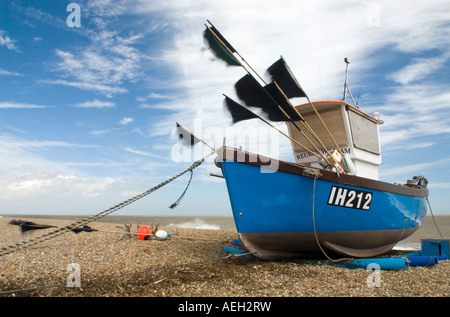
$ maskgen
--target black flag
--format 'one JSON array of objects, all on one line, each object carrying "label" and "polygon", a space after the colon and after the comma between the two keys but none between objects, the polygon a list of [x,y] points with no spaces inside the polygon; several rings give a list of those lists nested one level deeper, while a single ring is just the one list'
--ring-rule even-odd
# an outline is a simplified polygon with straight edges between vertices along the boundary
[{"label": "black flag", "polygon": [[224,103],[231,115],[233,120],[233,124],[241,121],[248,120],[256,118],[260,118],[257,115],[252,112],[230,98],[224,94],[225,98]]},{"label": "black flag", "polygon": [[47,225],[37,224],[33,222],[21,220],[12,220],[8,223],[11,225],[15,225],[20,226],[21,233],[33,230],[37,230],[51,228],[55,228],[55,226],[51,225]]},{"label": "black flag", "polygon": [[267,71],[270,75],[273,81],[277,83],[288,98],[299,97],[306,97],[305,93],[295,80],[293,75],[289,69],[289,68],[282,56],[281,58],[269,67]]},{"label": "black flag", "polygon": [[204,38],[208,43],[210,48],[216,57],[224,61],[231,66],[243,66],[239,62],[231,52],[236,52],[232,46],[229,43],[219,32],[214,26],[210,27],[207,27],[204,33]]},{"label": "black flag", "polygon": [[75,233],[76,234],[80,233],[81,232],[94,232],[99,230],[94,229],[89,226],[85,225],[83,225],[83,227],[72,228],[71,231]]},{"label": "black flag", "polygon": [[247,106],[261,108],[268,116],[269,120],[277,122],[289,120],[283,113],[279,108],[277,103],[274,99],[259,83],[251,74],[248,74],[243,77],[235,84],[235,88],[238,96]]},{"label": "black flag", "polygon": [[200,139],[195,136],[177,122],[176,124],[177,132],[179,136],[179,139],[183,141],[181,142],[184,144],[193,146],[194,145],[201,141]]},{"label": "black flag", "polygon": [[[264,88],[272,97],[277,103],[286,113],[289,117],[291,119],[294,121],[298,121],[303,120],[299,115],[280,90],[275,84],[274,82],[267,84]],[[289,120],[285,115],[285,117],[284,121],[289,121]]]}]

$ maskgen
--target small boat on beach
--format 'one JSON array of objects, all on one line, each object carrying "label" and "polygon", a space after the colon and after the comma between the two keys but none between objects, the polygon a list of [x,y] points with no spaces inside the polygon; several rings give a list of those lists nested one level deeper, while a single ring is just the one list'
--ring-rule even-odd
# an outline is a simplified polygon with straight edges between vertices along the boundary
[{"label": "small boat on beach", "polygon": [[[353,98],[345,80],[343,100],[335,100],[311,102],[282,57],[267,70],[271,80],[269,84],[258,75],[259,81],[244,66],[245,61],[211,23],[205,30],[205,37],[216,56],[232,66],[243,66],[248,73],[235,84],[236,93],[245,106],[226,96],[224,102],[235,123],[245,120],[259,119],[288,138],[291,142],[295,162],[284,161],[224,146],[216,150],[216,164],[221,170],[225,179],[237,231],[244,247],[256,257],[268,260],[307,256],[312,253],[332,251],[342,255],[359,258],[376,256],[388,252],[400,241],[411,235],[419,228],[427,213],[427,180],[421,176],[414,176],[403,184],[393,184],[378,180],[378,166],[382,163],[378,126],[383,123],[376,115],[369,115],[357,107],[346,102],[346,91]],[[291,98],[306,98],[308,102],[294,107],[291,103]],[[286,122],[288,134],[280,130],[270,122]],[[266,116],[257,115],[249,108],[259,108]],[[346,58],[347,72],[349,62]]]}]

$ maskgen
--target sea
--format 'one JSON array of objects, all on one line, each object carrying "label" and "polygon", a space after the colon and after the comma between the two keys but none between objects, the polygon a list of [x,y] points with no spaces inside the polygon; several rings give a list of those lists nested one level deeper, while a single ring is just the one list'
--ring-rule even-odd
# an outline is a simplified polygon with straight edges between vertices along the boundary
[{"label": "sea", "polygon": [[[194,215],[149,215],[145,216],[139,215],[109,215],[97,220],[103,222],[122,224],[154,225],[186,228],[223,230],[236,230],[235,222],[232,216]],[[450,215],[427,215],[422,225],[416,232],[406,239],[399,242],[394,249],[401,250],[421,250],[421,239],[430,238],[445,238],[450,239]],[[47,215],[25,214],[1,214],[0,217],[16,218],[17,219],[23,218],[44,219],[70,220],[77,221],[90,216],[88,215]]]}]

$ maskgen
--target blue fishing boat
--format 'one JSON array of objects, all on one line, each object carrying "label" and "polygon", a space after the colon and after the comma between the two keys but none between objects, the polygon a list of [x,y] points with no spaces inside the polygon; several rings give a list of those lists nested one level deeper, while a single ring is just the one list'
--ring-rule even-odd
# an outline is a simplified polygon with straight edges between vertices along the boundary
[{"label": "blue fishing boat", "polygon": [[[376,113],[370,115],[361,110],[354,100],[347,83],[349,61],[345,57],[346,71],[343,100],[311,102],[282,56],[267,69],[268,81],[258,74],[212,24],[208,20],[204,36],[215,56],[231,66],[242,66],[247,73],[234,86],[237,96],[244,106],[225,95],[224,104],[231,115],[233,124],[246,120],[259,119],[285,136],[290,140],[295,162],[284,161],[224,146],[217,150],[216,164],[222,171],[227,187],[237,231],[245,248],[255,256],[264,259],[273,259],[304,256],[310,253],[332,251],[351,257],[372,257],[388,252],[400,241],[411,235],[420,227],[427,213],[427,180],[421,176],[414,176],[403,184],[392,184],[378,180],[378,167],[382,163],[379,139],[379,125],[383,123]],[[307,102],[298,106],[292,106],[292,98],[306,98]],[[287,133],[282,131],[270,122],[284,122],[287,126]],[[354,104],[346,103],[347,92]],[[259,109],[261,114],[253,113],[252,108]]]},{"label": "blue fishing boat", "polygon": [[[221,158],[218,162],[221,166],[227,187],[237,231],[244,246],[255,256],[266,259],[303,256],[308,253],[320,251],[320,245],[344,255],[355,257],[370,257],[385,253],[393,248],[395,244],[413,234],[420,226],[426,214],[426,200],[427,192],[425,188],[397,185],[345,174],[339,176],[336,172],[321,170],[283,161],[277,161],[235,149],[223,148],[218,151]],[[263,171],[274,167],[278,168],[272,172]]]},{"label": "blue fishing boat", "polygon": [[[335,114],[322,117],[336,129],[340,126],[344,131],[331,130],[336,135],[342,135],[343,148],[355,164],[354,175],[320,167],[313,156],[302,155],[296,144],[292,142],[296,163],[278,160],[231,148],[222,147],[217,152],[216,164],[221,168],[225,178],[237,231],[245,248],[256,257],[270,260],[291,257],[302,257],[312,253],[330,250],[350,257],[372,257],[388,252],[400,241],[414,233],[420,226],[427,212],[426,198],[428,194],[425,178],[416,177],[403,184],[392,184],[377,180],[376,166],[381,164],[378,141],[378,132],[374,125],[381,124],[379,120],[342,101],[315,102],[316,109],[321,113]],[[370,142],[375,149],[365,144],[356,142],[353,137],[362,127],[366,134],[375,131]],[[308,105],[296,107],[303,111],[304,116],[308,116]],[[347,118],[354,115],[358,116],[355,125]]]}]

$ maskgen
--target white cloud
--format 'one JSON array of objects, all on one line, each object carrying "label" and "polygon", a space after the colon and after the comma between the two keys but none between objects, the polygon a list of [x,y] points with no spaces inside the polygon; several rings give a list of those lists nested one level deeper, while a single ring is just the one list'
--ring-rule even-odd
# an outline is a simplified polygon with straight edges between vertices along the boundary
[{"label": "white cloud", "polygon": [[126,147],[122,149],[124,149],[124,150],[130,153],[131,153],[144,156],[160,159],[164,160],[168,160],[167,158],[151,153],[144,151],[139,150],[135,150],[131,148],[127,147]]},{"label": "white cloud", "polygon": [[94,100],[87,101],[83,103],[76,104],[75,107],[84,108],[108,108],[115,107],[116,104],[114,102],[97,100],[98,99],[94,99]]},{"label": "white cloud", "polygon": [[10,37],[4,34],[6,33],[2,30],[0,30],[0,46],[4,46],[8,49],[10,50],[19,51],[19,50],[14,44],[16,41],[10,38]]},{"label": "white cloud", "polygon": [[49,106],[31,104],[27,103],[23,103],[12,101],[8,102],[0,102],[0,109],[21,109],[19,108],[26,109],[35,109],[46,108]]},{"label": "white cloud", "polygon": [[104,129],[100,130],[96,129],[98,130],[93,130],[89,132],[90,135],[95,136],[99,136],[104,135],[109,133],[114,130],[112,129]]},{"label": "white cloud", "polygon": [[396,166],[395,168],[382,168],[380,171],[380,176],[385,177],[390,177],[398,175],[410,175],[410,177],[423,174],[427,171],[433,168],[440,167],[444,166],[444,167],[448,165],[450,161],[450,158],[442,158],[444,159],[435,160],[426,162],[400,166]]},{"label": "white cloud", "polygon": [[47,140],[43,141],[27,139],[5,134],[0,136],[0,141],[2,145],[0,148],[0,167],[1,181],[0,192],[10,184],[18,182],[22,180],[29,180],[47,178],[49,174],[54,175],[73,175],[75,171],[67,168],[63,165],[43,157],[38,153],[46,153],[48,148],[60,147],[65,148],[92,148],[93,146],[89,145],[73,144],[63,141]]},{"label": "white cloud", "polygon": [[126,117],[122,118],[119,122],[119,124],[124,125],[126,125],[134,121],[134,119],[130,117]]},{"label": "white cloud", "polygon": [[173,99],[173,96],[161,94],[159,93],[150,93],[148,96],[148,98],[153,99],[169,99],[169,100]]},{"label": "white cloud", "polygon": [[[76,55],[60,50],[56,50],[56,54],[61,60],[58,64],[58,71],[64,71],[65,76],[69,75],[87,87],[111,87],[110,94],[125,81],[133,80],[137,79],[140,73],[139,64],[140,59],[139,54],[136,50],[120,43],[120,39],[112,34],[112,38],[103,39],[99,47],[92,47],[84,50]],[[113,43],[104,45],[110,39]],[[101,88],[96,90],[102,93],[103,89]]]},{"label": "white cloud", "polygon": [[32,24],[36,21],[40,23],[46,24],[56,28],[64,28],[69,30],[77,28],[68,28],[65,19],[64,20],[59,17],[49,13],[33,7],[33,6],[29,5],[25,7],[21,7],[19,4],[15,4],[18,10],[23,12],[27,17],[26,22],[34,27],[36,27]]},{"label": "white cloud", "polygon": [[103,195],[118,185],[123,185],[124,181],[121,179],[117,179],[109,177],[101,178],[80,177],[72,175],[59,175],[48,175],[45,177],[29,179],[24,179],[9,183],[6,187],[6,193],[2,194],[11,197],[25,197],[38,194],[41,195],[55,194],[63,196],[63,197],[68,195],[82,197],[95,197],[101,195]]},{"label": "white cloud", "polygon": [[60,79],[58,80],[41,80],[38,82],[52,84],[69,86],[84,90],[92,91],[97,92],[106,96],[107,97],[111,97],[116,94],[129,92],[126,88],[116,86],[112,86],[101,84],[91,82],[75,81],[69,81]]},{"label": "white cloud", "polygon": [[45,79],[40,82],[71,86],[79,89],[93,91],[111,98],[116,94],[129,91],[123,85],[129,82],[134,83],[142,77],[141,67],[143,61],[149,59],[134,46],[143,39],[144,35],[140,33],[130,32],[126,35],[116,31],[118,29],[116,24],[121,15],[125,12],[128,2],[118,1],[104,1],[88,1],[82,11],[86,19],[96,24],[98,28],[89,28],[79,34],[89,37],[90,43],[87,47],[78,47],[76,51],[71,52],[60,49],[54,51],[58,59],[54,70],[60,74],[60,79]]},{"label": "white cloud", "polygon": [[382,148],[384,152],[389,151],[402,149],[407,150],[435,143],[437,136],[450,135],[450,118],[448,115],[450,108],[448,101],[450,97],[450,92],[447,91],[445,84],[422,84],[407,84],[397,87],[391,94],[387,96],[384,105],[380,105],[377,110],[382,114],[382,119],[385,123],[380,128]]},{"label": "white cloud", "polygon": [[11,76],[22,76],[24,75],[16,72],[14,72],[8,71],[0,68],[0,75]]},{"label": "white cloud", "polygon": [[[0,140],[2,143],[1,151],[4,151],[2,156],[0,154],[0,165],[4,167],[8,167],[14,164],[21,164],[19,159],[15,158],[8,162],[7,158],[13,155],[13,153],[23,153],[27,152],[29,154],[24,154],[23,160],[28,161],[28,156],[33,156],[26,151],[32,151],[38,149],[42,149],[50,147],[82,148],[92,148],[96,146],[90,145],[80,144],[65,142],[66,141],[48,140],[42,141],[25,139],[16,137],[12,135],[2,134],[4,135],[0,135]],[[34,160],[31,158],[30,162]]]},{"label": "white cloud", "polygon": [[439,183],[432,183],[428,186],[431,188],[441,188],[446,189],[450,188],[450,182],[443,182]]},{"label": "white cloud", "polygon": [[386,27],[386,34],[389,37],[383,40],[394,44],[396,48],[402,51],[415,53],[435,49],[447,49],[449,42],[449,27],[448,23],[450,16],[448,2],[444,0],[439,0],[432,3],[420,1],[402,1],[380,2],[381,9],[382,29]]},{"label": "white cloud", "polygon": [[[122,14],[126,11],[127,7],[126,5],[128,1],[120,0],[91,0],[87,2],[87,8],[86,12],[89,17],[94,17],[99,19],[103,19],[112,18]],[[98,20],[95,21],[98,22],[103,26],[105,22],[101,22]]]},{"label": "white cloud", "polygon": [[[87,176],[84,172],[72,168],[72,166],[84,166],[84,163],[61,163],[47,159],[38,153],[39,150],[51,147],[93,147],[89,145],[72,144],[62,141],[40,141],[21,138],[10,135],[0,135],[0,141],[2,145],[0,149],[0,197],[2,201],[0,208],[1,213],[17,212],[50,213],[93,213],[98,210],[92,208],[106,208],[105,201],[106,196],[117,204],[117,198],[131,191],[142,191],[145,185],[136,180],[129,180],[119,177]],[[102,164],[91,162],[89,166],[100,167],[114,162],[102,162]],[[115,168],[120,168],[124,163],[114,164]],[[97,197],[102,200],[91,200]]]},{"label": "white cloud", "polygon": [[448,60],[448,56],[440,56],[442,57],[430,58],[419,58],[413,59],[413,63],[406,66],[402,69],[394,73],[388,75],[387,77],[399,83],[404,85],[408,84],[412,82],[418,81],[424,78],[428,75],[432,73],[440,70],[444,64]]}]

